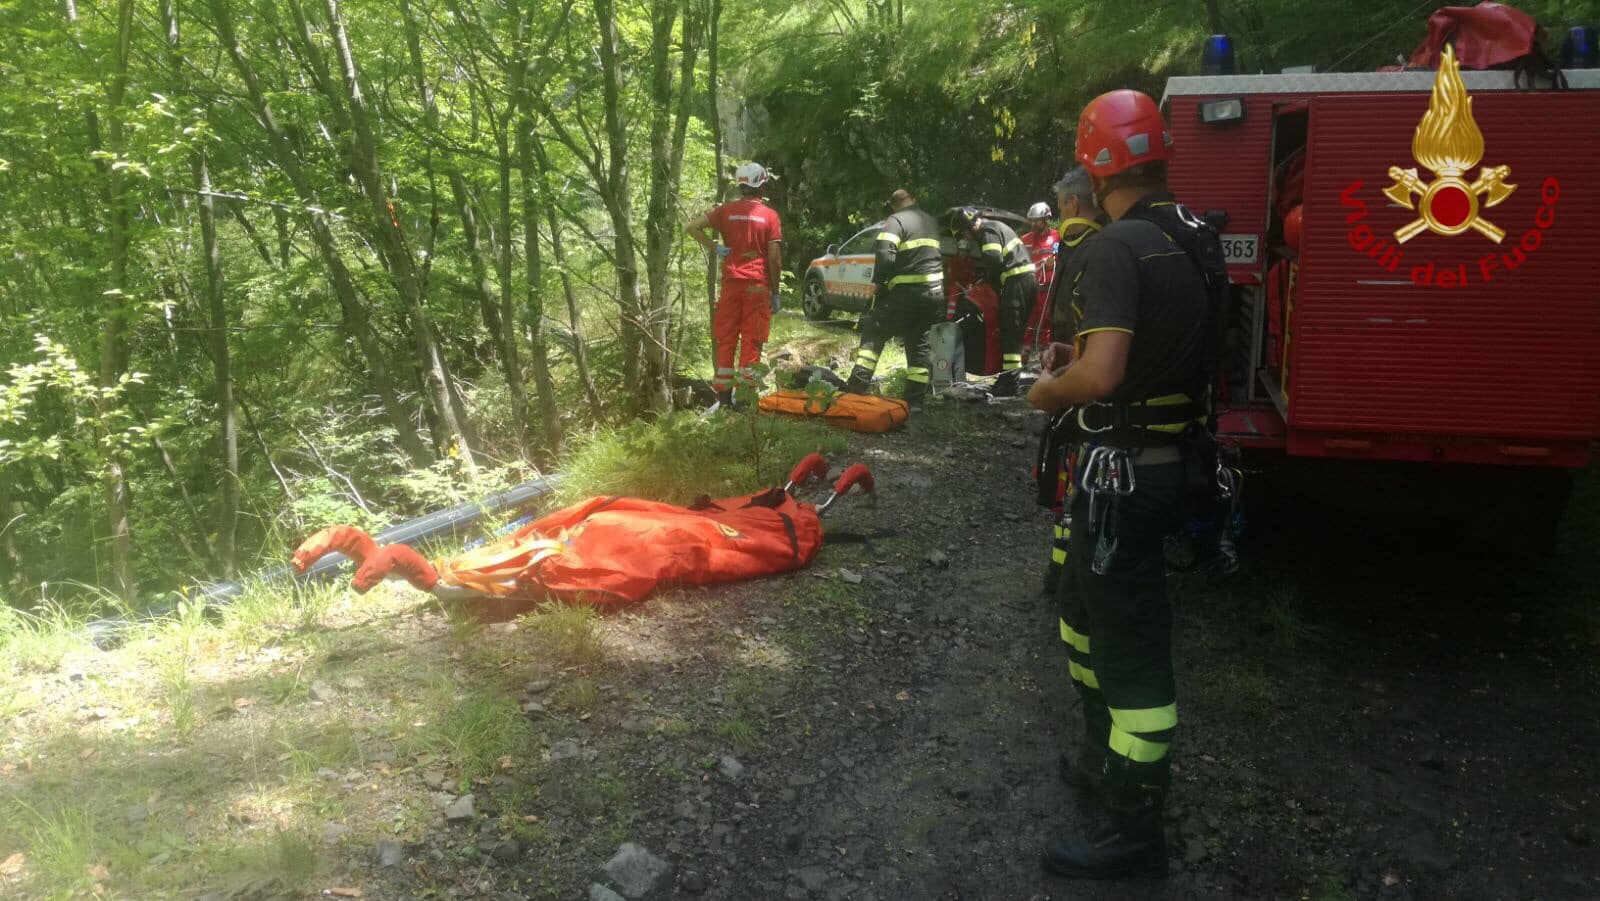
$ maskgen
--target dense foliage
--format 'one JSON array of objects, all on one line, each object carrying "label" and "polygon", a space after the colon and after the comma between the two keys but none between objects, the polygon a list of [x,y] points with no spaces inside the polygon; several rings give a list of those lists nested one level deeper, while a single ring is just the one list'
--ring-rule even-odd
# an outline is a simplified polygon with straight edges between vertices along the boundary
[{"label": "dense foliage", "polygon": [[[98,4],[0,0],[0,592],[15,604],[62,594],[61,583],[101,587],[130,601],[190,579],[231,573],[330,520],[371,524],[476,495],[557,462],[575,436],[671,408],[676,374],[706,357],[707,266],[681,225],[712,202],[724,163],[758,157],[778,170],[793,266],[867,216],[892,186],[913,186],[934,202],[980,199],[1018,208],[1039,197],[1066,163],[1070,122],[1087,96],[1124,83],[1158,92],[1166,75],[1195,69],[1199,39],[1218,24],[1238,37],[1246,70],[1303,63],[1354,70],[1389,61],[1415,44],[1430,4],[978,0],[114,0]],[[1552,26],[1566,26],[1583,4],[1522,3]]]}]

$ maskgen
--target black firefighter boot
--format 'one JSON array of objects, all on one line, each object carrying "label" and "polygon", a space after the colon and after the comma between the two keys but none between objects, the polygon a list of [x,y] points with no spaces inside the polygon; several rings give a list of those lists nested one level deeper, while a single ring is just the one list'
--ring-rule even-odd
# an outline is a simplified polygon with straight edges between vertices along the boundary
[{"label": "black firefighter boot", "polygon": [[1018,396],[1019,381],[1021,373],[1020,369],[1006,369],[999,373],[991,390],[991,396],[999,398],[1009,398]]},{"label": "black firefighter boot", "polygon": [[908,381],[905,386],[903,398],[907,403],[909,408],[914,411],[919,411],[923,409],[929,390],[929,385],[925,382]]},{"label": "black firefighter boot", "polygon": [[1138,811],[1121,810],[1114,812],[1112,822],[1086,839],[1079,840],[1053,839],[1048,842],[1043,857],[1044,868],[1052,874],[1065,877],[1098,879],[1157,878],[1167,875],[1166,849],[1160,805],[1152,804]]},{"label": "black firefighter boot", "polygon": [[1106,754],[1085,748],[1075,755],[1064,751],[1059,758],[1059,775],[1067,785],[1084,793],[1091,799],[1103,802],[1103,771]]},{"label": "black firefighter boot", "polygon": [[1167,875],[1166,848],[1162,815],[1162,792],[1154,786],[1128,784],[1130,773],[1116,772],[1117,762],[1114,758],[1107,768],[1105,790],[1110,823],[1084,840],[1051,839],[1047,842],[1042,862],[1045,869],[1055,875],[1075,878],[1112,879],[1136,877],[1157,878]]},{"label": "black firefighter boot", "polygon": [[854,366],[842,389],[842,393],[859,394],[871,394],[873,371],[859,364]]}]

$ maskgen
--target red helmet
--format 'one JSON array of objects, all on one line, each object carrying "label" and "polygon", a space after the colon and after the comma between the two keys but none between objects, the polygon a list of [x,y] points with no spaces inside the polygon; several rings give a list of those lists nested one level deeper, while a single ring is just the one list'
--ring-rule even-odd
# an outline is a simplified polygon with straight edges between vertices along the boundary
[{"label": "red helmet", "polygon": [[1092,176],[1105,177],[1121,172],[1139,164],[1172,159],[1173,141],[1155,101],[1139,91],[1123,89],[1103,94],[1091,101],[1081,113],[1076,132],[1076,158]]},{"label": "red helmet", "polygon": [[1283,220],[1283,233],[1284,243],[1290,248],[1298,252],[1300,247],[1302,235],[1302,205],[1296,205],[1286,214]]}]

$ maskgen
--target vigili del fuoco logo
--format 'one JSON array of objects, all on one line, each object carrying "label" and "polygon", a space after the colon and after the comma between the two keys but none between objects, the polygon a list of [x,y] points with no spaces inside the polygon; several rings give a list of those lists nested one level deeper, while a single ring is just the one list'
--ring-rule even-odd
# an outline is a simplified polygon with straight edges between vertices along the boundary
[{"label": "vigili del fuoco logo", "polygon": [[[1554,177],[1546,178],[1540,189],[1541,204],[1533,227],[1509,245],[1506,231],[1484,216],[1484,210],[1500,205],[1517,190],[1508,165],[1479,165],[1485,153],[1485,139],[1473,116],[1472,105],[1451,46],[1445,45],[1427,109],[1414,132],[1412,148],[1416,161],[1434,177],[1426,181],[1416,168],[1388,167],[1392,184],[1381,192],[1394,204],[1417,213],[1417,217],[1394,231],[1392,242],[1365,223],[1369,208],[1358,196],[1364,182],[1358,180],[1341,191],[1341,203],[1349,209],[1347,243],[1392,273],[1404,270],[1401,247],[1425,231],[1452,238],[1473,231],[1503,248],[1477,258],[1475,268],[1464,263],[1437,269],[1432,261],[1410,267],[1411,282],[1447,288],[1494,281],[1495,276],[1519,269],[1542,243],[1545,231],[1553,224],[1560,183]],[[1479,166],[1476,179],[1470,182],[1465,178],[1474,166]]]}]

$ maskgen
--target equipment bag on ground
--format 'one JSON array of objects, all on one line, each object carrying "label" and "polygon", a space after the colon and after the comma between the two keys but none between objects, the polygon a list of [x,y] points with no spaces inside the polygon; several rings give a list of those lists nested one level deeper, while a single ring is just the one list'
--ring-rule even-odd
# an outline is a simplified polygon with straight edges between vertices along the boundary
[{"label": "equipment bag on ground", "polygon": [[758,406],[763,412],[802,416],[821,416],[825,421],[859,432],[884,433],[902,425],[909,416],[909,406],[904,400],[849,393],[837,394],[826,407],[802,390],[780,390],[761,397]]}]

